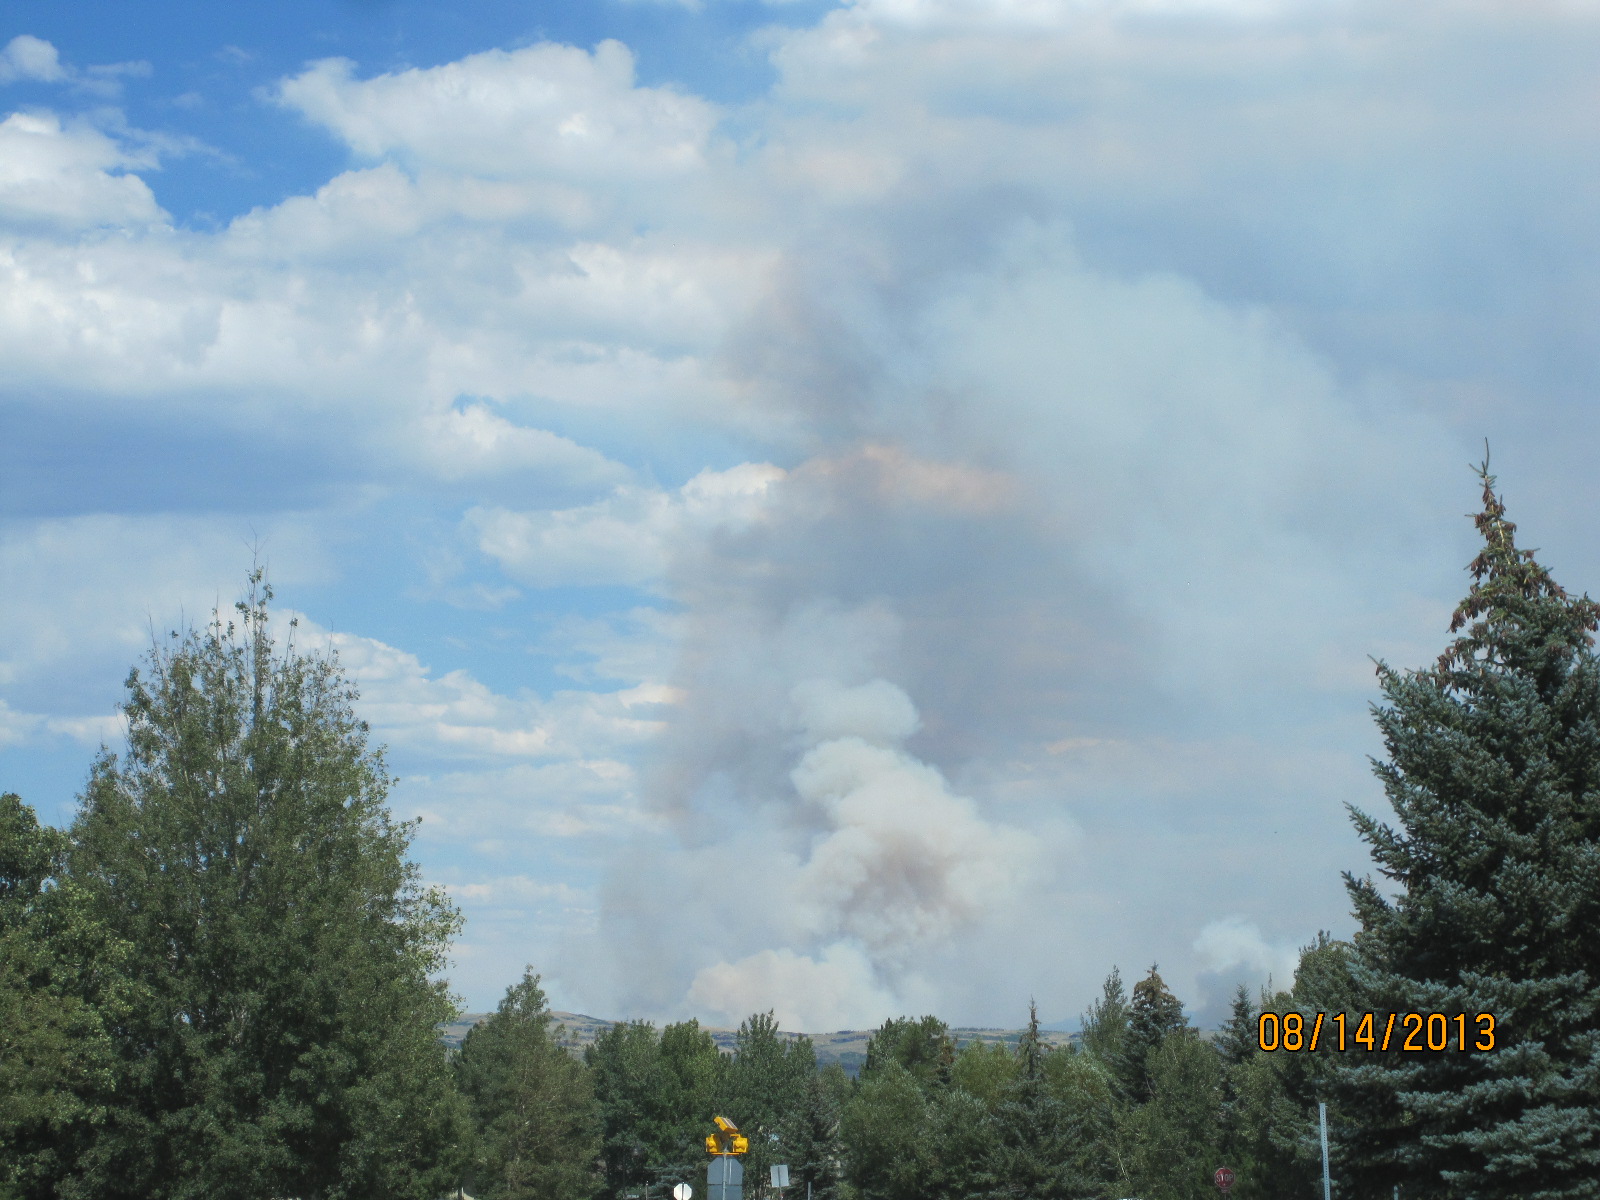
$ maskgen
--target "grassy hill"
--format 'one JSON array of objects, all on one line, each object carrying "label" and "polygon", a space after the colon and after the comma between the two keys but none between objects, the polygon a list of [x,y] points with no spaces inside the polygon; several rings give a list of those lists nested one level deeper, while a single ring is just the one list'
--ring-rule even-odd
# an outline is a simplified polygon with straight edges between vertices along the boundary
[{"label": "grassy hill", "polygon": [[[842,1030],[810,1034],[820,1064],[838,1063],[853,1077],[863,1064],[872,1030]],[[615,1022],[578,1013],[552,1011],[553,1022],[563,1027],[565,1041],[576,1054]],[[1014,1044],[1023,1031],[1019,1029],[975,1028],[957,1028],[950,1031],[958,1046],[973,1042]],[[465,1014],[457,1021],[442,1028],[442,1037],[448,1045],[457,1046],[472,1026],[487,1018],[488,1014]],[[734,1050],[736,1030],[706,1027],[716,1044],[730,1054]],[[1054,1045],[1063,1045],[1077,1040],[1078,1034],[1057,1030],[1041,1030],[1042,1039]],[[784,1033],[789,1039],[802,1035],[795,1033]]]}]

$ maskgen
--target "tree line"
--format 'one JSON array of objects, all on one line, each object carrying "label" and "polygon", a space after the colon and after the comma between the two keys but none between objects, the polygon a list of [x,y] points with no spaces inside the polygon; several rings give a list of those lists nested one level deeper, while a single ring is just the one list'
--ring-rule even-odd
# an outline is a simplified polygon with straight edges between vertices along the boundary
[{"label": "tree line", "polygon": [[[44,826],[17,795],[0,795],[0,1200],[329,1200],[442,1196],[461,1188],[486,1200],[663,1200],[674,1181],[702,1185],[712,1115],[728,1115],[751,1137],[745,1177],[753,1199],[765,1192],[768,1166],[787,1163],[792,1199],[920,1200],[1185,1200],[1211,1194],[1214,1168],[1233,1168],[1238,1200],[1310,1197],[1320,1189],[1319,1106],[1328,1111],[1333,1177],[1340,1197],[1470,1200],[1600,1197],[1600,715],[1599,604],[1566,593],[1515,536],[1485,462],[1479,552],[1445,652],[1421,670],[1378,665],[1385,758],[1375,762],[1394,822],[1349,808],[1379,875],[1345,876],[1359,930],[1346,942],[1321,934],[1303,952],[1288,990],[1236,993],[1226,1026],[1202,1037],[1154,966],[1129,989],[1113,969],[1071,1047],[1046,1044],[1033,1011],[1016,1045],[960,1044],[936,1016],[892,1018],[875,1031],[858,1079],[819,1064],[810,1041],[781,1034],[770,1014],[752,1014],[725,1055],[697,1023],[613,1025],[580,1054],[557,1025],[531,968],[453,1052],[438,1033],[458,1012],[440,975],[461,915],[407,857],[414,827],[388,813],[390,778],[337,663],[269,634],[270,589],[258,571],[234,614],[157,644],[126,680],[127,747],[96,757],[69,829]],[[1414,1019],[1429,1045],[1378,1044],[1372,1031]],[[1436,1030],[1460,1031],[1457,1045],[1431,1048]]]}]

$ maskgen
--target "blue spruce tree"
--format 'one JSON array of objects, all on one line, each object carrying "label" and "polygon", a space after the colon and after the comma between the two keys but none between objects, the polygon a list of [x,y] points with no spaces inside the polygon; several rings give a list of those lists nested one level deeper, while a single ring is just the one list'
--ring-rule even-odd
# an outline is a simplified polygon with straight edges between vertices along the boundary
[{"label": "blue spruce tree", "polygon": [[[1432,668],[1404,672],[1378,665],[1384,704],[1373,708],[1388,756],[1374,765],[1398,820],[1394,827],[1352,807],[1352,818],[1389,887],[1345,875],[1360,928],[1351,970],[1360,1005],[1379,1014],[1373,1031],[1380,1039],[1397,1013],[1388,1051],[1362,1049],[1338,1056],[1330,1085],[1341,1116],[1343,1160],[1353,1195],[1387,1196],[1397,1183],[1407,1200],[1549,1200],[1600,1196],[1600,668],[1593,646],[1600,604],[1565,593],[1529,551],[1518,549],[1486,460],[1481,469],[1484,509],[1475,519],[1485,546],[1469,568],[1473,581],[1450,626],[1455,638]],[[1429,1035],[1444,1032],[1449,1049],[1428,1050]]]}]

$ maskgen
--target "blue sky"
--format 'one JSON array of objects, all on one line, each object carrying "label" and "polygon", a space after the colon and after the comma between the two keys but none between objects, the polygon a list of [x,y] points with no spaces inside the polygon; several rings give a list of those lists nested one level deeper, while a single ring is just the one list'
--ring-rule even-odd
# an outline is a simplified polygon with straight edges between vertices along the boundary
[{"label": "blue sky", "polygon": [[0,783],[65,823],[96,745],[117,742],[120,684],[151,634],[232,602],[258,553],[306,639],[339,652],[399,776],[394,808],[423,819],[415,856],[468,914],[450,978],[471,1009],[487,1009],[531,962],[560,1008],[727,1023],[772,1006],[789,1028],[863,1027],[906,1012],[989,1026],[1081,1012],[1114,962],[1130,976],[1152,961],[1204,1019],[1237,983],[1280,979],[1317,930],[1350,931],[1338,872],[1366,867],[1342,804],[1374,806],[1371,655],[1419,666],[1438,653],[1472,553],[1470,462],[1489,438],[1514,519],[1569,588],[1600,590],[1594,535],[1600,167],[1600,7],[1585,2],[1386,5],[1325,0],[869,0],[848,4],[639,3],[609,4],[8,5],[0,40]]}]

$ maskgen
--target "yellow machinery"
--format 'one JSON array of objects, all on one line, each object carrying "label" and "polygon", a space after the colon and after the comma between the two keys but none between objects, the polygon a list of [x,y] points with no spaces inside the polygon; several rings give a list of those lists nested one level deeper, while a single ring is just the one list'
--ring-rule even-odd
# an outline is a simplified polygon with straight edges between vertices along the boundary
[{"label": "yellow machinery", "polygon": [[747,1152],[749,1147],[748,1137],[740,1134],[737,1126],[726,1118],[721,1116],[717,1116],[713,1118],[719,1132],[706,1137],[705,1142],[708,1152],[718,1156],[741,1155]]}]

